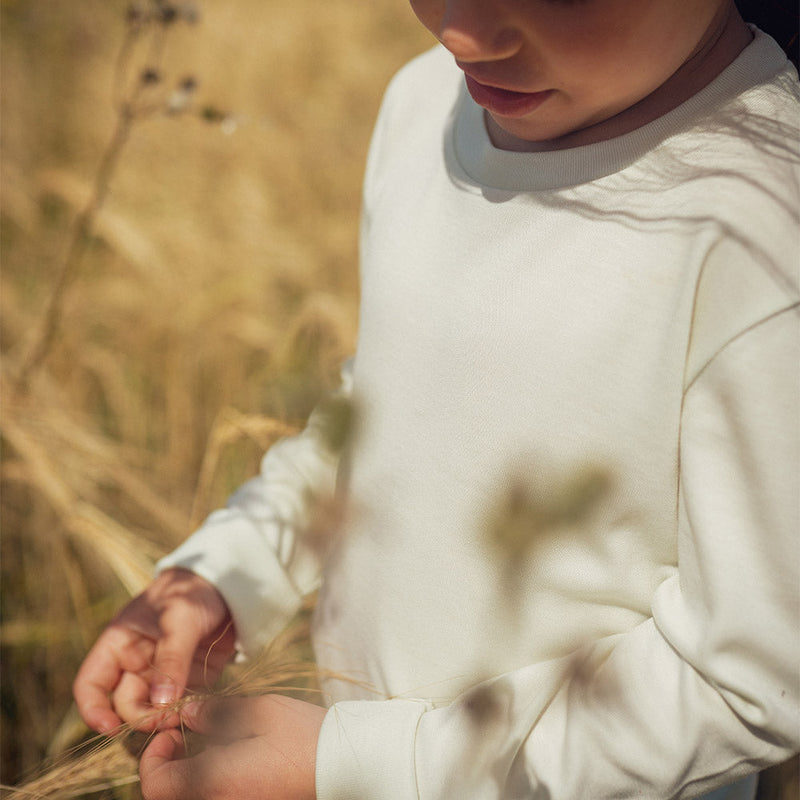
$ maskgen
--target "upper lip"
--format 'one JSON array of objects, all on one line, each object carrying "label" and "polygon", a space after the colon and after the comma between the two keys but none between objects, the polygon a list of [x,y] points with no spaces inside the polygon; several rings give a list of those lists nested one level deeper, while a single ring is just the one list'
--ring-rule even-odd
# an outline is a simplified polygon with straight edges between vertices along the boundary
[{"label": "upper lip", "polygon": [[456,61],[457,66],[469,77],[476,82],[486,87],[524,94],[535,94],[536,92],[529,89],[525,89],[514,86],[504,85],[496,81],[490,76],[485,76],[484,71],[479,66],[474,64],[466,65]]}]

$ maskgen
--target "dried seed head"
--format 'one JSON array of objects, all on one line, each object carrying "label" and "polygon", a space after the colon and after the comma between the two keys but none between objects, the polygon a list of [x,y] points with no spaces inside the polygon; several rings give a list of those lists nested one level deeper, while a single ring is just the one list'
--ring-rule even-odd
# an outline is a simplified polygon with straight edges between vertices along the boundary
[{"label": "dried seed head", "polygon": [[491,685],[479,685],[469,692],[464,702],[464,707],[471,722],[482,728],[496,721],[501,713],[501,703],[496,689]]},{"label": "dried seed head", "polygon": [[213,106],[207,105],[200,108],[200,116],[205,122],[215,123],[222,122],[227,116],[220,110]]},{"label": "dried seed head", "polygon": [[197,87],[197,83],[194,77],[188,76],[181,80],[175,90],[169,98],[166,109],[168,113],[173,114],[179,113],[184,111],[189,107],[194,93]]},{"label": "dried seed head", "polygon": [[585,519],[597,506],[600,501],[607,495],[611,488],[611,477],[607,470],[594,466],[587,466],[575,474],[552,499],[549,505],[548,510],[552,525],[566,525],[578,523]]},{"label": "dried seed head", "polygon": [[158,4],[157,15],[158,21],[165,26],[174,23],[179,17],[179,9],[175,6],[169,3],[164,3],[162,2]]},{"label": "dried seed head", "polygon": [[126,13],[126,20],[128,24],[134,25],[143,22],[146,18],[146,14],[140,6],[132,4],[128,6]]},{"label": "dried seed head", "polygon": [[153,85],[159,83],[161,79],[160,73],[155,68],[145,68],[142,72],[140,78],[142,84],[149,85]]},{"label": "dried seed head", "polygon": [[337,454],[342,452],[352,440],[356,429],[357,417],[355,406],[349,399],[341,397],[334,397],[323,405],[322,412],[323,426],[322,431],[325,443],[331,452]]},{"label": "dried seed head", "polygon": [[[608,470],[587,464],[565,480],[552,482],[547,486],[536,484],[529,480],[514,476],[501,493],[489,519],[486,530],[488,542],[510,565],[519,566],[519,560],[527,555],[538,541],[585,522],[611,490],[612,480]],[[530,471],[532,475],[537,474],[535,469]]]},{"label": "dried seed head", "polygon": [[487,532],[489,542],[504,559],[508,559],[510,563],[517,564],[543,532],[545,525],[541,509],[531,497],[527,486],[515,480],[501,497],[489,522]]}]

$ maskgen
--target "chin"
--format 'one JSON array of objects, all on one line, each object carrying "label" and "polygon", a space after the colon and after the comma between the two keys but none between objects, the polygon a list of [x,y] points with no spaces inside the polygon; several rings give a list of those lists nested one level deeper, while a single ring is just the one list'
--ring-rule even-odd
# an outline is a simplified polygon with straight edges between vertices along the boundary
[{"label": "chin", "polygon": [[556,144],[559,140],[573,132],[573,128],[567,126],[536,124],[526,120],[503,119],[491,115],[490,132],[493,140],[510,149],[526,150],[541,149],[550,144]]}]

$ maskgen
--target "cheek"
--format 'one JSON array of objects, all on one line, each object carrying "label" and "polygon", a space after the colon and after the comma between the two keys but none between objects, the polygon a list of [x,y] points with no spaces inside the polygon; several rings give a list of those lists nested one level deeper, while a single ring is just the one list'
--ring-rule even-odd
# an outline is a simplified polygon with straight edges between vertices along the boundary
[{"label": "cheek", "polygon": [[586,4],[534,2],[527,10],[525,22],[529,63],[564,85],[584,85],[602,81],[609,71],[615,72],[621,43],[625,40],[628,20],[624,13],[624,0],[590,0]]},{"label": "cheek", "polygon": [[[616,95],[621,102],[648,93],[669,75],[674,66],[669,56],[669,37],[662,36],[663,27],[641,11],[638,15],[626,14],[627,3],[610,0],[604,8],[607,13],[600,18],[588,13],[582,19],[571,26],[553,25],[546,33],[542,41],[542,52],[555,80],[562,82],[562,88],[569,93],[577,93],[585,99],[592,97],[601,105],[613,101]],[[599,8],[599,4],[591,7],[592,12]]]},{"label": "cheek", "polygon": [[[660,8],[666,3],[675,3],[679,0],[585,0],[581,2],[544,2],[535,0],[527,9],[527,31],[533,50],[539,49],[566,65],[572,63],[577,69],[614,67],[615,63],[630,58],[633,53],[647,54],[649,48],[665,37],[663,13]],[[522,9],[529,0],[519,0]]]},{"label": "cheek", "polygon": [[592,7],[593,14],[586,14],[580,24],[574,26],[572,38],[561,35],[557,52],[564,70],[572,69],[572,76],[579,80],[582,73],[586,80],[595,84],[613,83],[621,88],[638,86],[652,90],[669,77],[690,54],[705,29],[708,3],[700,0],[690,0],[690,6],[697,6],[694,15],[691,8],[680,10],[687,5],[687,0],[652,0],[646,3],[641,0],[606,0],[605,4],[595,3]]}]

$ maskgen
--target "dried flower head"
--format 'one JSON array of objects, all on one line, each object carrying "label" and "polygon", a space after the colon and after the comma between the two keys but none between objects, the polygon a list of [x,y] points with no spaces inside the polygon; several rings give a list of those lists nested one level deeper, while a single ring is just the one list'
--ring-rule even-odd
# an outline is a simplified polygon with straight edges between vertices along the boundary
[{"label": "dried flower head", "polygon": [[322,405],[320,415],[323,422],[322,432],[326,444],[330,451],[336,454],[342,453],[351,442],[356,431],[357,415],[355,405],[350,399],[342,397],[333,397]]},{"label": "dried flower head", "polygon": [[141,83],[144,85],[155,85],[161,81],[161,76],[158,70],[148,66],[147,68],[143,69],[140,76]]},{"label": "dried flower head", "polygon": [[[550,481],[546,487],[516,476],[511,478],[500,496],[487,525],[487,539],[491,546],[511,565],[519,565],[520,559],[527,555],[536,542],[585,520],[611,488],[611,479],[607,470],[593,466],[585,466],[567,479],[559,482]],[[531,468],[530,475],[537,475],[537,469]]]},{"label": "dried flower head", "polygon": [[179,12],[176,6],[163,0],[156,0],[156,9],[155,11],[157,20],[164,25],[169,25],[179,19]]}]

